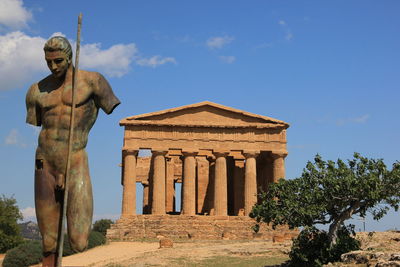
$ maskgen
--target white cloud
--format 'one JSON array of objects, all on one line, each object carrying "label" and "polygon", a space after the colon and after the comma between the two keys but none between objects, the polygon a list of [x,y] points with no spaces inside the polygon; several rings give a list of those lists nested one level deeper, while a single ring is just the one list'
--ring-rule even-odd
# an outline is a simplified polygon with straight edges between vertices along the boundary
[{"label": "white cloud", "polygon": [[236,60],[235,56],[219,56],[219,59],[223,62],[228,64],[232,64]]},{"label": "white cloud", "polygon": [[101,44],[98,43],[82,45],[80,55],[80,68],[86,68],[95,69],[106,74],[107,75],[113,77],[120,77],[126,74],[130,69],[130,65],[135,55],[138,51],[134,43],[126,44],[120,44],[114,45],[107,49],[101,51]]},{"label": "white cloud", "polygon": [[38,74],[46,71],[46,65],[43,56],[43,46],[46,40],[41,37],[31,37],[19,31],[15,31],[4,35],[0,35],[0,78],[0,90],[6,90],[22,86],[33,79]]},{"label": "white cloud", "polygon": [[234,37],[229,36],[225,35],[226,36],[213,37],[209,38],[206,42],[206,46],[211,49],[219,49],[226,45],[230,43],[234,40]]},{"label": "white cloud", "polygon": [[23,220],[26,221],[32,220],[35,221],[36,219],[36,217],[35,208],[31,207],[27,207],[27,208],[21,210],[21,212],[23,216]]},{"label": "white cloud", "polygon": [[[0,90],[7,90],[21,87],[29,82],[33,83],[35,78],[40,74],[44,75],[49,72],[45,63],[43,48],[46,39],[38,36],[32,37],[20,31],[16,31],[4,35],[0,35],[0,77],[8,77],[0,79]],[[97,43],[93,44],[86,44],[81,46],[80,61],[80,68],[87,68],[96,70],[105,74],[111,77],[120,77],[126,74],[130,69],[130,65],[137,51],[135,44],[120,44],[114,45],[107,49],[102,49],[100,44]],[[51,36],[58,35],[64,35],[61,33],[56,33]]]},{"label": "white cloud", "polygon": [[22,138],[20,134],[17,129],[12,129],[8,135],[6,137],[4,141],[4,142],[6,145],[15,146],[24,147],[28,146],[22,141]]},{"label": "white cloud", "polygon": [[23,0],[0,0],[0,30],[5,27],[13,29],[19,29],[27,27],[27,22],[32,19],[32,15],[30,11],[23,7]]},{"label": "white cloud", "polygon": [[[50,73],[45,63],[44,56],[43,47],[47,39],[39,36],[30,36],[20,31],[13,31],[0,36],[0,90],[8,90],[28,86],[25,84],[35,82],[39,79],[40,75],[44,76]],[[80,64],[79,68],[98,71],[110,77],[121,77],[129,72],[133,61],[137,58],[137,64],[141,66],[149,66],[154,67],[168,63],[176,63],[175,59],[171,57],[165,57],[155,56],[148,58],[140,58],[137,56],[138,50],[134,43],[124,44],[116,44],[106,49],[102,49],[101,43],[81,44],[80,60]],[[3,25],[9,29],[26,27],[29,20],[32,19],[32,14],[24,8],[22,0],[0,0],[0,31]],[[51,35],[66,36],[60,32],[56,32]],[[75,47],[74,42],[70,41],[74,49]]]},{"label": "white cloud", "polygon": [[158,55],[157,55],[150,58],[141,58],[136,61],[137,64],[141,66],[146,66],[155,68],[155,67],[168,63],[178,64],[177,63],[174,57],[165,57],[164,58]]}]

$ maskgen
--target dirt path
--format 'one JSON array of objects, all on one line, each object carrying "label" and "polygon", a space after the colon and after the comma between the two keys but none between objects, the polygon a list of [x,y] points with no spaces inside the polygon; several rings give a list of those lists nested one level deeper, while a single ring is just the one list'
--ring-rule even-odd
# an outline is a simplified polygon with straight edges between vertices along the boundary
[{"label": "dirt path", "polygon": [[139,257],[145,253],[154,252],[158,250],[159,244],[154,242],[155,243],[145,242],[112,242],[112,243],[94,248],[87,251],[83,253],[73,255],[63,258],[63,266],[103,266],[111,262],[118,262],[131,259],[132,258]]},{"label": "dirt path", "polygon": [[63,266],[97,266],[105,266],[112,263],[124,266],[144,266],[151,265],[160,266],[171,265],[171,263],[180,259],[190,259],[196,261],[216,256],[223,256],[227,255],[234,256],[253,256],[269,254],[272,256],[278,256],[285,257],[285,253],[289,252],[290,242],[277,244],[271,242],[261,241],[224,241],[199,241],[174,243],[174,247],[159,249],[159,242],[113,242],[109,244],[95,248],[83,253],[65,257],[63,260]]}]

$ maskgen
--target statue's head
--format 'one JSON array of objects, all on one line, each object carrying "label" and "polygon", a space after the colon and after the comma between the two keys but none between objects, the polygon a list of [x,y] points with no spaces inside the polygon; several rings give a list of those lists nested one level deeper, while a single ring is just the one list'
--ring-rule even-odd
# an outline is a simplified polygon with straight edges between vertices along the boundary
[{"label": "statue's head", "polygon": [[54,36],[49,39],[45,44],[44,48],[43,48],[45,52],[49,52],[60,51],[64,53],[66,53],[65,54],[69,64],[72,60],[72,48],[69,42],[65,37],[61,36]]},{"label": "statue's head", "polygon": [[54,36],[47,41],[44,47],[45,57],[48,67],[54,76],[59,79],[63,79],[72,61],[72,49],[70,44],[66,38],[61,36]]}]

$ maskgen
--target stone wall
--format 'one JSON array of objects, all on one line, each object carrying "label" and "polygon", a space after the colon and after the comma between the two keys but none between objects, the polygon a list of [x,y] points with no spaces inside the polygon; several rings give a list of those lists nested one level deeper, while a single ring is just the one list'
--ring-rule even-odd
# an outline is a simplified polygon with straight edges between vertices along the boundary
[{"label": "stone wall", "polygon": [[254,233],[252,227],[255,223],[254,219],[244,216],[204,216],[198,215],[194,216],[176,215],[133,215],[135,216],[126,217],[119,219],[107,232],[107,240],[131,241],[144,238],[155,238],[160,235],[172,239],[219,240],[217,239],[238,240],[258,239],[280,241],[290,239],[298,234],[298,230],[290,230],[286,227],[279,227],[275,230],[264,224],[262,224],[258,233]]}]

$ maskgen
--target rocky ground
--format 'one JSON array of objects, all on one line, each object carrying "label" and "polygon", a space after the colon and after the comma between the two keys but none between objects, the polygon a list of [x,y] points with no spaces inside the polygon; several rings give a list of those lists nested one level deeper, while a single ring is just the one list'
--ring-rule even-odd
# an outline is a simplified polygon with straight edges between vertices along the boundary
[{"label": "rocky ground", "polygon": [[347,253],[342,256],[342,262],[340,263],[329,264],[328,266],[354,267],[356,266],[361,267],[365,266],[370,267],[400,267],[400,231],[388,231],[386,232],[371,232],[357,233],[357,237],[361,242],[361,250]]},{"label": "rocky ground", "polygon": [[[159,248],[159,242],[155,240],[151,241],[147,240],[142,242],[114,242],[92,249],[80,254],[70,256],[63,259],[63,266],[105,266],[109,267],[142,266],[244,266],[277,266],[287,260],[291,244],[291,241],[279,242],[265,241],[261,240],[245,241],[230,240],[173,242],[173,248]],[[400,266],[400,231],[390,231],[386,232],[357,233],[357,237],[361,242],[362,250],[346,254],[343,258],[345,262],[328,264],[328,266],[359,267],[371,267]]]}]

